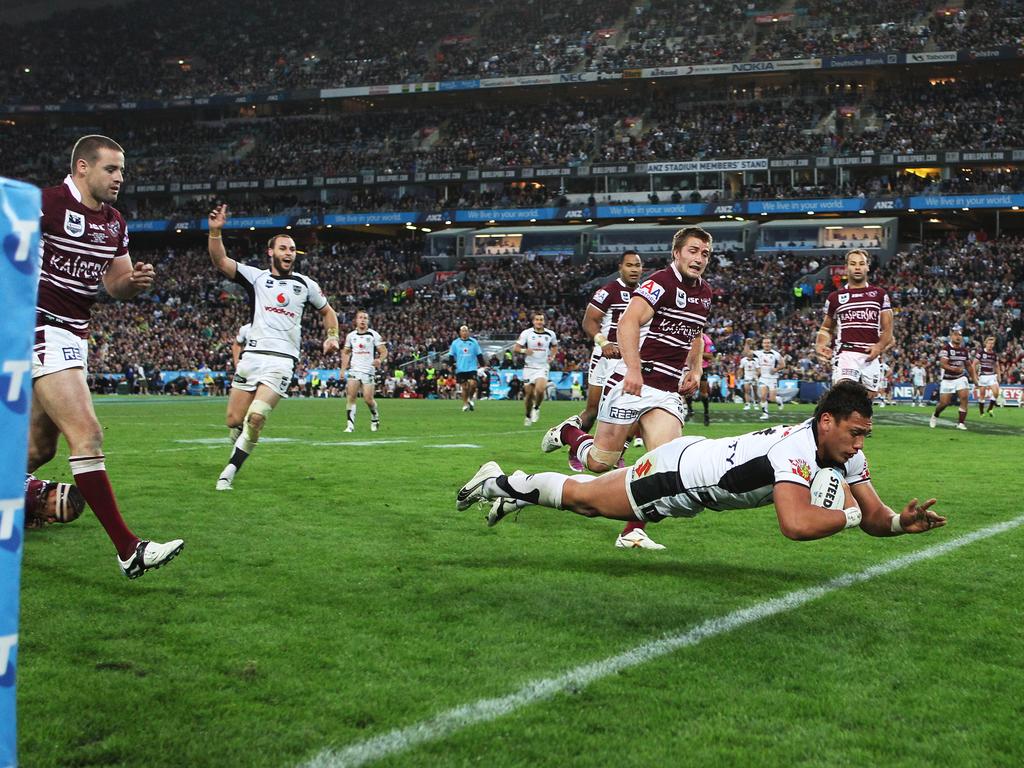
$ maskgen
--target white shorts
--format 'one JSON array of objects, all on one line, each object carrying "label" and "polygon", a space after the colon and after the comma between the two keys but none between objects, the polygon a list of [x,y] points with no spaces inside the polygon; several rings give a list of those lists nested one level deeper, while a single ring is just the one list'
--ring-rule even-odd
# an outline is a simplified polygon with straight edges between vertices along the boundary
[{"label": "white shorts", "polygon": [[53,326],[38,326],[36,330],[33,351],[32,378],[34,379],[66,369],[81,368],[87,371],[88,341],[77,336],[65,329]]},{"label": "white shorts", "polygon": [[744,388],[748,385],[753,386],[757,383],[757,379],[752,379],[742,378],[738,380],[738,387]]},{"label": "white shorts", "polygon": [[254,392],[261,383],[270,388],[282,398],[287,398],[287,391],[293,375],[294,365],[293,359],[279,356],[263,354],[248,351],[241,356],[235,375],[232,380],[232,387],[241,391]]},{"label": "white shorts", "polygon": [[635,462],[625,475],[626,491],[634,514],[638,520],[656,521],[666,517],[693,517],[705,508],[697,498],[686,492],[687,487],[700,487],[705,481],[695,477],[688,483],[688,467],[698,468],[700,461],[685,461],[687,451],[705,441],[705,437],[693,436],[674,440],[648,452]]},{"label": "white shorts", "polygon": [[969,383],[966,376],[962,376],[951,380],[940,380],[940,394],[954,394],[960,391],[969,389]]},{"label": "white shorts", "polygon": [[766,387],[769,389],[777,389],[778,377],[774,376],[769,377],[765,376],[760,376],[757,380],[758,387]]},{"label": "white shorts", "polygon": [[346,374],[346,381],[357,381],[363,384],[374,386],[374,372],[357,371],[350,369]]},{"label": "white shorts", "polygon": [[643,384],[640,396],[627,394],[623,390],[624,382],[620,380],[612,386],[606,386],[600,404],[597,419],[602,422],[622,425],[636,423],[642,415],[652,410],[663,409],[679,420],[681,426],[685,424],[685,407],[679,392],[667,392]]},{"label": "white shorts", "polygon": [[608,378],[614,370],[619,360],[615,358],[606,358],[599,353],[594,353],[591,358],[588,376],[588,386],[595,386],[604,387]]},{"label": "white shorts", "polygon": [[832,385],[844,380],[854,381],[861,384],[870,391],[879,391],[881,379],[880,361],[877,357],[869,363],[865,363],[866,353],[843,351],[833,358]]},{"label": "white shorts", "polygon": [[547,379],[550,373],[550,366],[545,366],[543,367],[524,367],[523,372],[523,380],[525,384],[534,384],[537,380],[542,378]]},{"label": "white shorts", "polygon": [[978,376],[978,387],[990,387],[999,385],[996,374],[986,374]]}]

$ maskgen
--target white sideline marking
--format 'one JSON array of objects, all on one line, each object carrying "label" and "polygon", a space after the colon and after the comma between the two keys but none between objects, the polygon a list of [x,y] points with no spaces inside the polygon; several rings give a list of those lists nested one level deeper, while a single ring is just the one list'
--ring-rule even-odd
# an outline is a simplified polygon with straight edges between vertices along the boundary
[{"label": "white sideline marking", "polygon": [[[189,439],[177,439],[172,442],[182,444],[211,445],[221,446],[230,445],[232,441],[226,433],[224,436],[218,437],[197,438]],[[295,438],[281,437],[269,437],[261,439],[260,443],[289,443],[296,442]]]},{"label": "white sideline marking", "polygon": [[557,677],[532,681],[506,696],[480,700],[451,709],[419,722],[337,750],[325,749],[306,763],[300,763],[300,768],[344,768],[363,765],[410,749],[420,744],[435,741],[475,724],[494,720],[536,702],[548,699],[561,692],[576,692],[589,684],[686,647],[694,646],[707,639],[781,613],[793,610],[832,592],[883,576],[921,561],[940,556],[972,543],[1024,525],[1024,515],[865,569],[857,573],[845,574],[813,587],[795,591],[707,621],[682,633],[665,635],[603,660],[579,666]]},{"label": "white sideline marking", "polygon": [[436,444],[423,446],[426,448],[449,449],[459,449],[461,448],[478,449],[483,447],[477,444],[463,443],[457,443],[453,444]]}]

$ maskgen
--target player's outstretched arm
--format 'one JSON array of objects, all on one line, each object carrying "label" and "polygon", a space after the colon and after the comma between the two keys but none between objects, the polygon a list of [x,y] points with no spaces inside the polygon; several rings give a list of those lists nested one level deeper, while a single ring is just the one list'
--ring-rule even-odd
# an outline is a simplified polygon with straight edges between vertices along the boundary
[{"label": "player's outstretched arm", "polygon": [[861,529],[870,535],[882,537],[893,536],[905,533],[922,533],[945,525],[947,520],[930,509],[937,499],[932,498],[920,504],[916,498],[910,500],[901,513],[897,513],[882,502],[872,485],[870,481],[855,484],[852,488],[852,493],[862,511]]},{"label": "player's outstretched arm", "polygon": [[799,541],[820,539],[840,532],[861,522],[861,512],[855,507],[850,507],[846,510],[822,508],[810,504],[810,489],[806,486],[791,482],[779,482],[774,485],[773,496],[780,530],[787,538]]},{"label": "player's outstretched arm", "polygon": [[237,272],[237,262],[227,256],[223,241],[223,229],[228,216],[226,203],[214,208],[208,215],[209,232],[208,237],[208,248],[212,263],[220,272],[230,279],[234,279]]}]

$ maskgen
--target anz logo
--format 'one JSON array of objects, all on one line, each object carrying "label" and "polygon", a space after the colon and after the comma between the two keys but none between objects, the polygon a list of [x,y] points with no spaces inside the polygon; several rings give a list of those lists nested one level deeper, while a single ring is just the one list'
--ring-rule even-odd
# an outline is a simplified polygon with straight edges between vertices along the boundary
[{"label": "anz logo", "polygon": [[31,360],[4,360],[0,376],[0,389],[3,405],[9,410],[20,415],[27,412],[30,398],[28,385],[30,381],[28,375],[31,370]]},{"label": "anz logo", "polygon": [[732,205],[719,205],[715,207],[713,212],[716,214],[732,214],[734,211]]}]

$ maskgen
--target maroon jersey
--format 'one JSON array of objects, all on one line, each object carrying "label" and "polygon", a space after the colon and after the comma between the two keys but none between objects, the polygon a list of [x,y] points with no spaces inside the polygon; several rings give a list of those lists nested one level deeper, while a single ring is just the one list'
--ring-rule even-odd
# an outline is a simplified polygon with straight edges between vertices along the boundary
[{"label": "maroon jersey", "polygon": [[595,292],[589,303],[604,313],[601,322],[600,333],[606,337],[609,342],[617,342],[617,327],[618,319],[627,307],[632,295],[632,290],[619,277],[603,286]]},{"label": "maroon jersey", "polygon": [[651,321],[640,329],[640,356],[644,384],[663,391],[677,391],[686,366],[686,359],[695,338],[700,344],[701,334],[711,307],[712,293],[710,285],[700,277],[695,280],[681,277],[673,263],[667,268],[656,272],[638,285],[633,294],[647,301],[655,309]]},{"label": "maroon jersey", "polygon": [[995,351],[989,352],[983,349],[976,356],[979,367],[978,375],[995,375],[998,356]]},{"label": "maroon jersey", "polygon": [[940,353],[940,361],[946,361],[949,365],[962,367],[962,372],[955,374],[948,372],[944,367],[942,370],[942,380],[949,381],[968,375],[967,362],[970,356],[970,352],[966,345],[961,344],[958,348],[947,343]]},{"label": "maroon jersey", "polygon": [[82,338],[87,338],[91,308],[94,303],[104,274],[114,258],[128,253],[128,234],[125,220],[117,210],[104,203],[98,212],[83,206],[79,192],[68,176],[62,185],[43,189],[41,225],[42,259],[37,305],[36,324],[63,328]]},{"label": "maroon jersey", "polygon": [[880,335],[880,320],[882,312],[892,310],[888,293],[882,287],[869,285],[861,288],[851,288],[847,285],[842,288],[831,292],[826,300],[826,315],[834,320],[836,329],[835,352],[851,351],[863,353],[868,353],[873,345],[878,342]]}]

